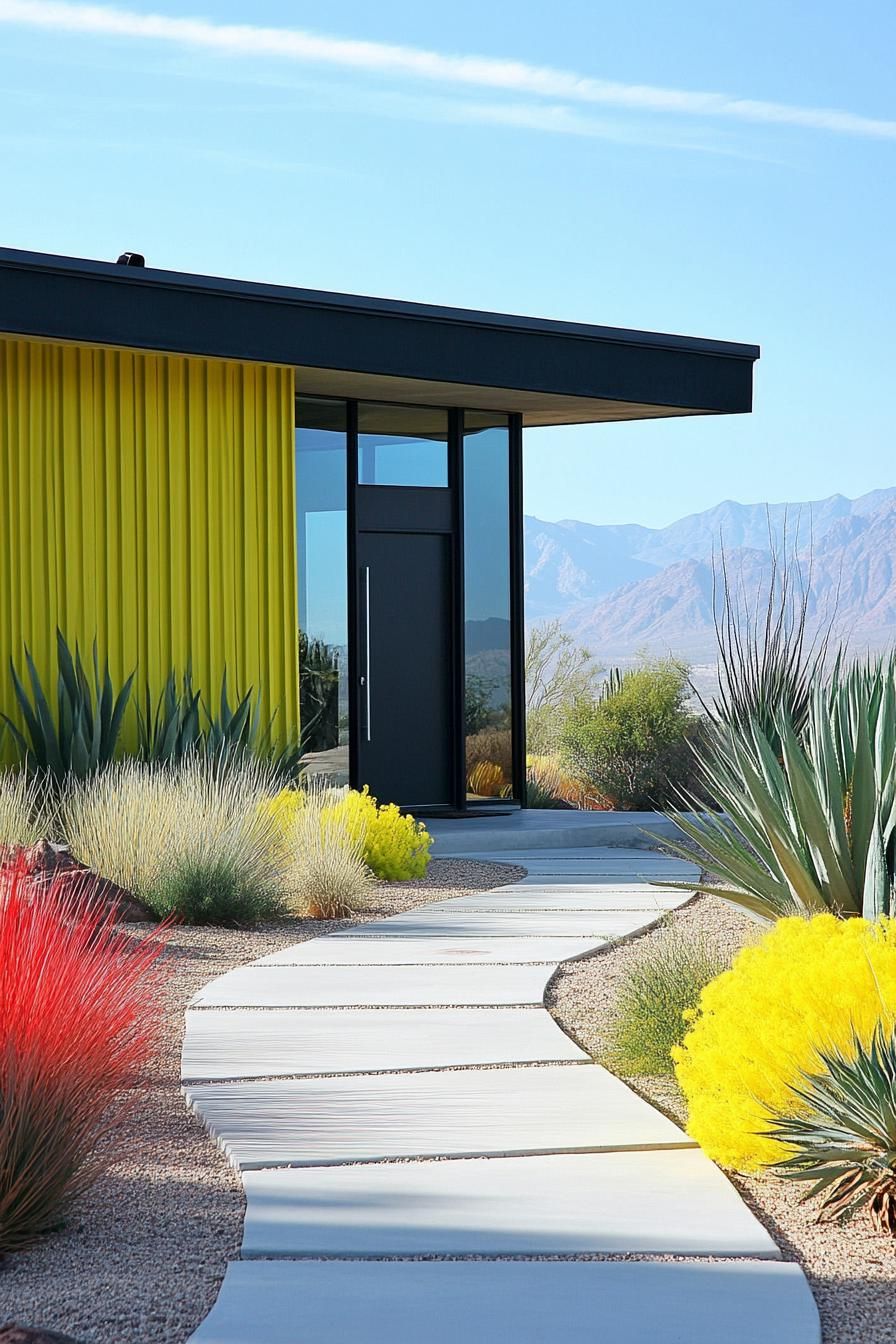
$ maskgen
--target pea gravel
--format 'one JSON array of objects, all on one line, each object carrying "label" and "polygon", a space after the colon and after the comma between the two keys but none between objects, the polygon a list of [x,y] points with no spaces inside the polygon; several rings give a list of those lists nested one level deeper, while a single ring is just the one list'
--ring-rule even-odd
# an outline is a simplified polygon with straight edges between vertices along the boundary
[{"label": "pea gravel", "polygon": [[[877,1234],[863,1215],[844,1227],[816,1224],[810,1206],[800,1205],[798,1187],[772,1176],[744,1177],[733,1175],[734,1184],[779,1245],[786,1260],[800,1262],[807,1276],[820,1311],[824,1344],[896,1344],[896,1241]],[[717,897],[700,896],[646,933],[562,965],[547,990],[546,1004],[561,1027],[596,1058],[601,1058],[619,989],[644,948],[667,936],[670,926],[712,942],[733,955],[743,945],[761,935],[762,927]],[[635,1091],[683,1125],[686,1119],[684,1100],[673,1078],[626,1078]]]},{"label": "pea gravel", "polygon": [[[214,977],[299,941],[426,903],[519,880],[525,869],[482,862],[433,860],[425,877],[411,882],[379,884],[370,908],[359,919],[329,922],[295,919],[251,931],[180,927],[174,931],[164,957],[171,972],[164,999],[164,1024],[159,1051],[116,1147],[117,1157],[104,1176],[71,1209],[61,1229],[29,1251],[0,1260],[0,1319],[67,1332],[82,1344],[182,1344],[212,1307],[228,1261],[238,1257],[245,1204],[239,1179],[182,1100],[179,1077],[184,1010],[192,994]],[[127,926],[136,938],[144,937],[150,926]]]}]

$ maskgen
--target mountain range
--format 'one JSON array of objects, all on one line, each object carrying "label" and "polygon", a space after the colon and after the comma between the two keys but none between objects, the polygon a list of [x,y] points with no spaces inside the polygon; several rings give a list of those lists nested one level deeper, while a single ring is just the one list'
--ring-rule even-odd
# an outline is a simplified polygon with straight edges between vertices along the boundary
[{"label": "mountain range", "polygon": [[532,623],[556,618],[606,664],[625,663],[643,653],[674,654],[694,664],[715,663],[716,649],[713,622],[714,583],[718,580],[722,548],[730,580],[751,604],[767,590],[774,554],[793,556],[809,585],[809,622],[813,631],[832,621],[836,638],[856,650],[879,649],[896,641],[896,486],[849,499],[841,495],[803,503],[745,505],[730,500],[657,529],[637,525],[598,525],[568,520],[552,524],[529,516],[525,521],[527,620]]}]

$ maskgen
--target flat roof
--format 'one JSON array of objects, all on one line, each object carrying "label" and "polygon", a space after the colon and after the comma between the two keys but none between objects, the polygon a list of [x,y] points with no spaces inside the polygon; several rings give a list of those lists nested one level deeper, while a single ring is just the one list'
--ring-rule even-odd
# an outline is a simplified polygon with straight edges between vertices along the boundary
[{"label": "flat roof", "polygon": [[464,406],[521,413],[526,425],[593,422],[679,415],[748,412],[752,406],[752,366],[760,352],[755,345],[328,292],[0,248],[0,332],[30,337],[290,365],[296,369],[298,393]]}]

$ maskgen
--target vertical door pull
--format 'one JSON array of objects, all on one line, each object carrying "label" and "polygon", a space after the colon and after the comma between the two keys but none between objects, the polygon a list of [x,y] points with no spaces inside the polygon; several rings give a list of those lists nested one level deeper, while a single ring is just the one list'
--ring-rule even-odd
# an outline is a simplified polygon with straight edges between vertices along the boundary
[{"label": "vertical door pull", "polygon": [[365,718],[366,730],[366,739],[369,743],[372,739],[370,670],[371,658],[371,617],[370,594],[370,566],[364,566],[365,636],[365,673],[361,680],[365,690],[366,708]]}]

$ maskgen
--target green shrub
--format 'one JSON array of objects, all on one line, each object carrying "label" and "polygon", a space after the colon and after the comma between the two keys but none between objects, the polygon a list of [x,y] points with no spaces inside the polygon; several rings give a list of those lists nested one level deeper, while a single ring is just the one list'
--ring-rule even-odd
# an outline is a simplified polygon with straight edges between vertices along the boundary
[{"label": "green shrub", "polygon": [[624,982],[616,1003],[616,1016],[610,1030],[606,1056],[608,1065],[622,1073],[632,1075],[666,1075],[673,1073],[672,1048],[681,1044],[687,1029],[684,1013],[696,1008],[703,988],[728,968],[729,960],[719,949],[705,939],[668,927],[657,941],[643,945],[635,965]]},{"label": "green shrub", "polygon": [[161,916],[172,914],[188,925],[216,925],[234,928],[252,927],[284,914],[285,908],[279,885],[266,870],[259,872],[244,861],[236,862],[232,852],[219,855],[186,855],[164,871],[148,895],[147,903]]},{"label": "green shrub", "polygon": [[172,913],[189,922],[252,925],[281,911],[285,865],[275,823],[263,804],[277,791],[274,771],[246,758],[209,760],[196,755],[170,768],[125,761],[69,789],[60,808],[62,830],[76,858],[135,894],[161,918]]},{"label": "green shrub", "polygon": [[694,762],[690,743],[696,732],[698,720],[687,708],[688,669],[673,659],[654,661],[619,678],[604,699],[572,709],[562,733],[562,753],[576,773],[586,778],[596,793],[624,810],[649,810],[667,805],[693,780]]}]

